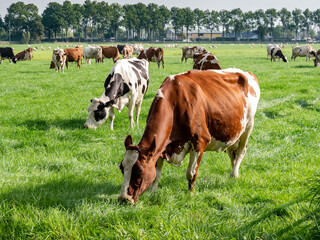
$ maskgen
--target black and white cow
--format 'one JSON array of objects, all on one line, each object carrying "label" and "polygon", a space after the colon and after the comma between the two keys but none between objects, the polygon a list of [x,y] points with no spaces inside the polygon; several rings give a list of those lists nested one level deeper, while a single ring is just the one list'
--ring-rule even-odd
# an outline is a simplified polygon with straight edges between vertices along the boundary
[{"label": "black and white cow", "polygon": [[133,114],[134,107],[136,107],[136,123],[138,124],[139,115],[143,98],[148,88],[149,82],[149,62],[144,59],[138,59],[135,58],[131,59],[126,59],[118,60],[110,71],[104,84],[105,90],[100,98],[95,98],[91,100],[91,103],[88,108],[88,116],[84,126],[86,128],[96,128],[104,123],[109,115],[110,123],[110,129],[113,130],[113,124],[115,116],[114,109],[116,109],[120,112],[124,106],[128,106],[128,115],[131,127],[134,125]]},{"label": "black and white cow", "polygon": [[3,48],[0,48],[0,52],[1,58],[0,62],[1,64],[3,63],[3,59],[7,59],[5,58],[9,59],[9,60],[11,64],[11,61],[15,63],[16,63],[16,59],[14,55],[13,50],[11,47],[7,47]]},{"label": "black and white cow", "polygon": [[271,48],[271,62],[272,60],[276,61],[276,59],[282,59],[284,63],[285,62],[288,62],[287,57],[283,55],[285,54],[282,53],[282,51],[280,47],[273,47],[275,48]]}]

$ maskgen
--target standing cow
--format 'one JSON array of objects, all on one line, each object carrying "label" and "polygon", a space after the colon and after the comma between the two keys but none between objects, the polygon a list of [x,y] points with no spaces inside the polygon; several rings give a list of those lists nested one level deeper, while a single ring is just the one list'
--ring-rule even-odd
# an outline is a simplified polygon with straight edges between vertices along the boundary
[{"label": "standing cow", "polygon": [[164,52],[162,48],[159,48],[152,47],[145,49],[139,54],[138,59],[145,59],[149,61],[150,62],[157,62],[158,68],[159,70],[160,66],[160,62],[162,62],[162,66],[164,69]]},{"label": "standing cow", "polygon": [[102,61],[103,63],[103,58],[112,58],[114,63],[120,58],[120,54],[118,48],[113,46],[107,47],[101,46],[102,50]]},{"label": "standing cow", "polygon": [[182,63],[184,59],[187,64],[187,59],[189,58],[193,58],[194,54],[201,53],[206,50],[204,47],[196,46],[192,47],[184,46],[186,47],[182,47],[182,54],[181,63]]},{"label": "standing cow", "polygon": [[16,63],[16,61],[13,51],[14,50],[10,47],[6,47],[4,48],[0,48],[0,55],[1,57],[0,64],[4,63],[3,62],[3,60],[7,58],[9,60],[10,64],[11,62]]},{"label": "standing cow", "polygon": [[148,70],[149,64],[146,60],[134,59],[123,59],[116,62],[107,77],[104,86],[105,90],[100,98],[94,98],[91,103],[88,109],[88,116],[85,124],[84,125],[85,128],[96,128],[105,122],[109,113],[110,125],[110,129],[113,130],[113,124],[115,116],[114,109],[116,109],[120,112],[124,106],[128,106],[128,115],[131,127],[134,125],[133,114],[134,106],[136,109],[136,123],[138,124],[139,115],[143,98],[148,88],[149,82],[149,72]]},{"label": "standing cow", "polygon": [[274,60],[275,62],[278,58],[279,60],[282,59],[284,63],[285,62],[288,62],[286,55],[285,57],[280,47],[274,47],[272,48],[271,49],[271,61],[273,61]]},{"label": "standing cow", "polygon": [[141,194],[151,185],[151,190],[156,190],[160,178],[163,160],[175,166],[180,166],[186,155],[190,153],[189,163],[186,174],[189,190],[193,191],[195,182],[202,156],[205,151],[227,151],[231,161],[232,169],[231,176],[238,177],[240,164],[246,152],[249,137],[254,125],[254,117],[260,95],[258,81],[252,73],[242,71],[238,69],[228,69],[224,70],[209,70],[205,71],[193,70],[185,73],[167,77],[159,89],[150,108],[147,119],[147,124],[142,137],[138,145],[133,145],[131,135],[127,136],[125,140],[126,153],[120,165],[124,178],[118,200],[127,200],[132,203],[136,202]]},{"label": "standing cow", "polygon": [[276,47],[279,48],[280,48],[278,44],[267,44],[267,58],[271,57],[271,50]]},{"label": "standing cow", "polygon": [[66,60],[66,55],[63,49],[55,49],[54,51],[53,49],[52,59],[51,63],[50,68],[55,68],[56,72],[60,72],[60,68],[64,74],[64,67]]},{"label": "standing cow", "polygon": [[83,55],[84,59],[87,64],[91,64],[91,59],[94,58],[96,62],[96,63],[101,62],[102,62],[102,48],[98,46],[96,47],[91,46],[87,46],[83,51]]},{"label": "standing cow", "polygon": [[293,46],[292,48],[292,52],[291,61],[293,58],[295,62],[296,57],[306,57],[306,61],[310,61],[311,57],[316,57],[316,53],[315,49],[311,46]]},{"label": "standing cow", "polygon": [[15,57],[17,61],[31,60],[33,57],[33,50],[30,46],[29,48],[25,50],[18,53],[18,55],[17,53]]},{"label": "standing cow", "polygon": [[64,50],[66,57],[66,66],[68,70],[68,63],[71,62],[77,62],[77,68],[80,68],[83,54],[83,51],[81,47],[77,47],[74,49],[68,48]]}]

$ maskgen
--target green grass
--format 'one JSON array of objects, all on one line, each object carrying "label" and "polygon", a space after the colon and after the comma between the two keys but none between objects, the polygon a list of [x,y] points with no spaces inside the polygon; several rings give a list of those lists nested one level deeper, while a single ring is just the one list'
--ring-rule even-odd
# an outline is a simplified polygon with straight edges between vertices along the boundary
[{"label": "green grass", "polygon": [[[83,64],[80,70],[76,69],[76,64],[71,64],[64,74],[49,69],[52,50],[35,51],[33,60],[10,65],[7,60],[0,67],[0,239],[312,239],[318,239],[319,223],[319,204],[310,204],[310,186],[319,171],[320,125],[320,68],[314,68],[312,62],[306,62],[304,58],[298,58],[295,63],[271,62],[266,57],[266,47],[258,45],[251,49],[248,44],[238,45],[225,44],[210,50],[217,56],[223,68],[234,67],[253,72],[260,82],[261,96],[255,120],[255,126],[250,138],[248,150],[240,168],[240,179],[230,179],[231,165],[226,153],[206,152],[200,166],[193,197],[187,190],[186,174],[187,158],[179,169],[165,163],[158,191],[154,193],[145,192],[134,206],[120,204],[117,200],[123,177],[118,167],[125,153],[124,140],[127,134],[132,134],[135,144],[139,141],[143,132],[149,107],[158,88],[166,76],[191,70],[193,61],[181,64],[181,48],[165,48],[165,69],[158,70],[155,63],[150,64],[150,86],[143,102],[139,125],[132,130],[129,126],[126,107],[121,113],[116,113],[114,131],[110,131],[107,122],[95,131],[83,129],[90,100],[102,94],[104,81],[113,64],[111,60],[106,60],[104,64]],[[291,45],[283,49],[286,56],[291,57]],[[15,52],[25,49],[26,45],[14,45]],[[44,44],[42,46],[55,48],[58,44]]]}]

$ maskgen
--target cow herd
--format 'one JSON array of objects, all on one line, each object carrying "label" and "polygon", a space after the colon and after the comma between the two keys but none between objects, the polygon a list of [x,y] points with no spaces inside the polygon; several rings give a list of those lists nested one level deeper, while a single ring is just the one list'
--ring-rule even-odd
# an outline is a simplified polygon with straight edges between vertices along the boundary
[{"label": "cow herd", "polygon": [[[193,191],[200,163],[204,152],[208,151],[227,152],[231,162],[232,170],[230,176],[239,177],[239,168],[248,146],[248,140],[254,125],[254,118],[260,96],[260,90],[257,78],[250,72],[245,72],[239,69],[222,69],[218,59],[204,47],[182,47],[182,53],[181,64],[189,58],[193,58],[193,69],[183,73],[168,76],[160,86],[154,98],[149,110],[144,132],[138,144],[134,146],[131,135],[126,136],[124,143],[126,151],[120,167],[124,177],[119,196],[119,200],[135,203],[143,192],[148,189],[156,190],[159,182],[164,161],[175,166],[180,166],[185,157],[189,153],[189,162],[186,173],[189,191]],[[164,49],[151,47],[145,49],[140,45],[135,45],[101,46],[94,46],[59,49],[54,49],[50,67],[63,72],[65,65],[68,69],[68,62],[77,62],[77,68],[81,67],[82,57],[88,65],[94,58],[96,63],[103,62],[103,58],[111,58],[114,64],[105,81],[103,94],[98,98],[93,98],[88,108],[88,116],[83,128],[97,128],[109,118],[110,122],[110,129],[113,130],[113,124],[116,110],[120,111],[127,105],[131,128],[138,123],[142,102],[149,85],[149,62],[156,62],[158,66],[164,68]],[[28,48],[14,56],[12,48],[0,48],[1,60],[7,58],[14,63],[18,60],[32,60],[32,49]],[[315,65],[319,63],[320,52],[309,46],[292,48],[292,59],[303,55],[308,59],[315,56]],[[283,54],[280,46],[273,44],[267,44],[267,53],[273,62],[280,58],[287,63],[287,59]],[[137,54],[137,58],[132,58],[133,54]],[[122,53],[123,59],[119,60]]]},{"label": "cow herd", "polygon": [[[291,60],[295,61],[297,57],[306,57],[306,61],[310,61],[312,57],[314,57],[313,62],[314,60],[314,65],[315,67],[319,65],[320,59],[320,48],[316,51],[312,46],[306,45],[308,46],[293,46],[292,49],[292,53]],[[270,57],[271,61],[275,61],[278,59],[283,61],[284,62],[288,62],[288,61],[287,57],[283,54],[281,47],[277,44],[267,44],[267,57]]]}]

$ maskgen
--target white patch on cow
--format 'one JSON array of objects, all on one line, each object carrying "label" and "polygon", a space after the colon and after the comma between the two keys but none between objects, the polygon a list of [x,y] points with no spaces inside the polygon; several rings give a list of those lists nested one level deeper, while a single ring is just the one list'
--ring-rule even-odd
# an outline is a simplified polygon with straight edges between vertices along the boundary
[{"label": "white patch on cow", "polygon": [[156,98],[159,98],[157,99],[162,98],[164,99],[164,96],[162,92],[161,88],[159,88],[156,94]]},{"label": "white patch on cow", "polygon": [[175,80],[175,75],[169,75],[168,77],[170,80],[171,81]]},{"label": "white patch on cow", "polygon": [[188,167],[186,173],[187,178],[188,180],[192,180],[196,172],[197,166],[198,166],[197,161],[200,155],[200,152],[192,151],[190,153],[190,157]]},{"label": "white patch on cow", "polygon": [[121,188],[120,194],[119,195],[119,199],[128,199],[129,201],[132,200],[127,194],[129,185],[130,185],[130,181],[132,172],[132,168],[133,166],[136,162],[139,156],[139,152],[136,150],[127,150],[126,152],[123,160],[122,163],[124,178]]},{"label": "white patch on cow", "polygon": [[181,152],[179,153],[173,153],[172,156],[168,156],[168,159],[166,159],[168,163],[176,167],[179,167],[182,163],[185,157],[189,152],[190,148],[190,142],[186,142],[182,147],[181,145]]}]

